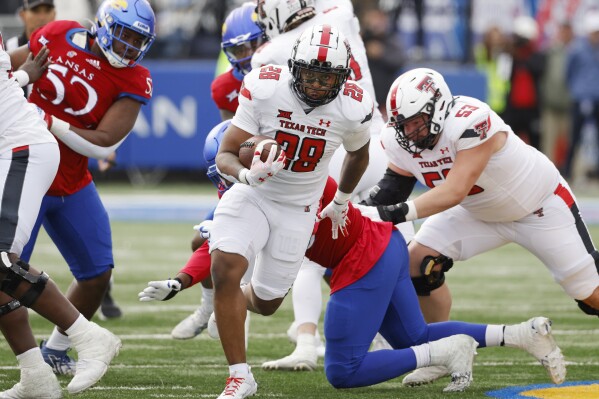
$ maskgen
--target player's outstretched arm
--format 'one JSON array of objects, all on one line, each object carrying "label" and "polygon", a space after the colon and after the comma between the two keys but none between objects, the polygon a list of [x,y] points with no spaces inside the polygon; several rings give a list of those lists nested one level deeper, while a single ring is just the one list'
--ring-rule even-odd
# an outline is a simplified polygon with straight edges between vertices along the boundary
[{"label": "player's outstretched arm", "polygon": [[68,123],[54,116],[46,114],[44,118],[47,122],[48,128],[54,135],[73,150],[85,156],[99,159],[103,159],[107,157],[118,148],[125,139],[133,127],[140,111],[142,103],[127,97],[118,100],[109,108],[98,125],[96,129],[83,129],[75,127]]}]

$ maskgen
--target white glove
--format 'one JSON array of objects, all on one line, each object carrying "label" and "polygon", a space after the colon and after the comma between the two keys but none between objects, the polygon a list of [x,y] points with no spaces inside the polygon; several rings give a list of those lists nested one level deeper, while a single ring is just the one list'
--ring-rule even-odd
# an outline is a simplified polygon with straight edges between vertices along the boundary
[{"label": "white glove", "polygon": [[197,225],[193,226],[193,229],[199,232],[200,236],[205,239],[209,239],[210,237],[210,232],[213,224],[213,220],[204,220],[204,221]]},{"label": "white glove", "polygon": [[265,142],[261,142],[256,148],[250,169],[242,169],[239,176],[239,181],[247,184],[253,187],[257,186],[265,182],[266,180],[275,175],[285,166],[285,153],[282,149],[278,158],[274,160],[276,152],[274,146],[278,144],[273,144],[270,151],[266,162],[261,161],[261,156],[263,144]]},{"label": "white glove", "polygon": [[147,286],[143,291],[138,294],[139,300],[143,302],[158,300],[162,301],[172,299],[182,288],[180,279],[167,279],[169,280],[157,281],[150,281]]},{"label": "white glove", "polygon": [[349,199],[352,195],[337,190],[334,198],[317,216],[318,220],[320,221],[326,218],[330,218],[332,223],[332,239],[338,239],[338,231],[339,229],[344,237],[347,234],[346,225],[348,221],[347,218]]}]

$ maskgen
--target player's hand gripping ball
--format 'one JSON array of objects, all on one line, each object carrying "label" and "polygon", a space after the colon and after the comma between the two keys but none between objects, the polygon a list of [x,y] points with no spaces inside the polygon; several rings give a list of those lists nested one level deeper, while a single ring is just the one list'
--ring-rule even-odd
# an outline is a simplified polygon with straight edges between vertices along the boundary
[{"label": "player's hand gripping ball", "polygon": [[263,136],[257,136],[241,144],[239,154],[240,162],[247,168],[240,171],[239,181],[254,187],[262,184],[274,176],[285,167],[286,158],[285,153],[273,139]]},{"label": "player's hand gripping ball", "polygon": [[241,144],[239,151],[239,159],[243,166],[249,169],[251,168],[256,150],[261,150],[261,155],[260,159],[263,163],[267,161],[270,151],[274,149],[276,152],[273,159],[277,159],[280,155],[282,150],[275,140],[270,137],[262,135],[256,135]]}]

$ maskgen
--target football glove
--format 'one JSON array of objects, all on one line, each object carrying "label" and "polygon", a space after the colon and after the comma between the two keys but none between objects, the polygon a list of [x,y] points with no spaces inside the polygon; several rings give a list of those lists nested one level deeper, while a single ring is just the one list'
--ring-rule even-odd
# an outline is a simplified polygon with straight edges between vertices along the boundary
[{"label": "football glove", "polygon": [[193,229],[197,231],[201,237],[205,239],[209,239],[210,237],[210,231],[212,227],[213,223],[213,220],[205,220],[199,224],[194,226]]},{"label": "football glove", "polygon": [[157,300],[162,301],[168,300],[174,297],[182,288],[180,279],[176,278],[160,281],[150,281],[145,289],[141,292],[138,295],[140,301],[144,302]]},{"label": "football glove", "polygon": [[348,223],[347,215],[348,211],[350,194],[344,193],[338,190],[337,191],[334,198],[317,216],[319,222],[320,221],[326,218],[330,218],[332,225],[332,239],[338,239],[338,231],[340,230],[344,237],[347,233],[346,227]]},{"label": "football glove", "polygon": [[245,183],[253,187],[260,185],[270,178],[277,174],[285,165],[285,153],[281,149],[281,153],[275,161],[276,150],[270,151],[267,159],[264,163],[261,159],[261,148],[259,147],[255,152],[250,169],[243,169],[240,173],[239,180],[243,183]]}]

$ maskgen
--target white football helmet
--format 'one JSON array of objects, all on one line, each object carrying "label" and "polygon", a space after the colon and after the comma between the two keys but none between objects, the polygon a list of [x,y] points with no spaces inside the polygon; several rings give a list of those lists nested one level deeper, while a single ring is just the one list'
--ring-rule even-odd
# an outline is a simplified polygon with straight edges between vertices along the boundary
[{"label": "white football helmet", "polygon": [[350,74],[349,62],[351,54],[348,42],[338,29],[329,25],[316,25],[305,30],[295,42],[288,64],[293,77],[292,88],[301,101],[312,107],[320,106],[331,102],[337,95]]},{"label": "white football helmet", "polygon": [[[400,146],[410,153],[418,154],[434,144],[438,136],[443,130],[445,120],[453,99],[450,90],[441,74],[431,69],[425,68],[417,68],[404,73],[395,80],[388,93],[386,105],[389,118],[388,126],[396,128],[396,138]],[[406,136],[404,129],[405,123],[418,117],[422,117],[422,114],[427,114],[429,118],[425,126],[429,132],[424,136],[417,134],[410,134],[410,137]]]},{"label": "white football helmet", "polygon": [[266,34],[270,40],[282,33],[288,31],[290,26],[301,20],[308,19],[315,15],[315,0],[258,0],[257,11],[259,22],[262,24]]}]

